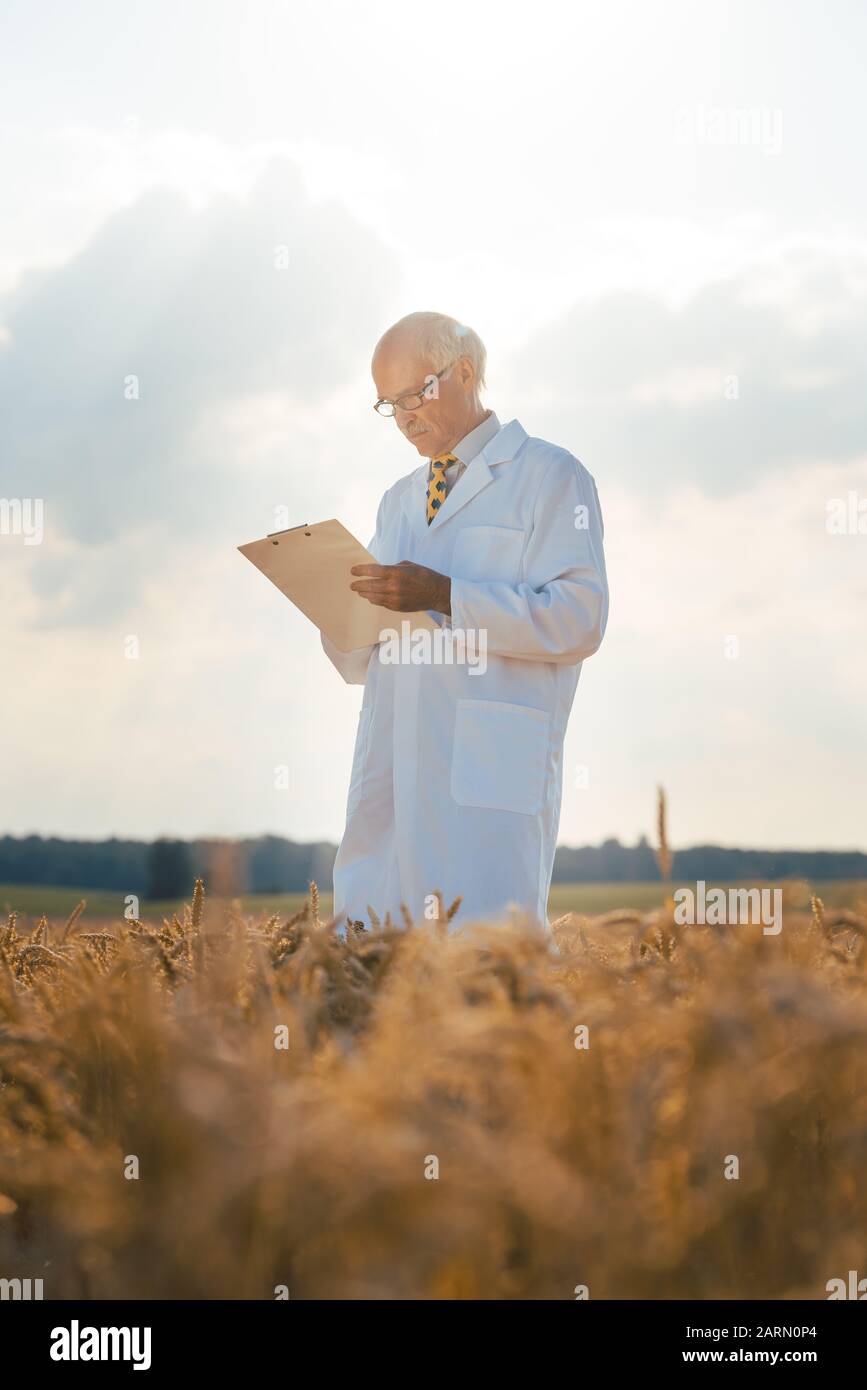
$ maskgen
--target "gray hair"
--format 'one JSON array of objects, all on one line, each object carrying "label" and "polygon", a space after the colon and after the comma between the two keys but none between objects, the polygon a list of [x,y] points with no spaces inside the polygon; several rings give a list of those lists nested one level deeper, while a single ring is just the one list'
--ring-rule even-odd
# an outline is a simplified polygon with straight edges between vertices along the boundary
[{"label": "gray hair", "polygon": [[468,326],[447,315],[426,311],[418,311],[405,316],[392,326],[383,337],[396,333],[405,334],[413,339],[429,359],[435,372],[443,371],[452,361],[466,356],[473,363],[479,388],[485,388],[486,349],[478,334]]}]

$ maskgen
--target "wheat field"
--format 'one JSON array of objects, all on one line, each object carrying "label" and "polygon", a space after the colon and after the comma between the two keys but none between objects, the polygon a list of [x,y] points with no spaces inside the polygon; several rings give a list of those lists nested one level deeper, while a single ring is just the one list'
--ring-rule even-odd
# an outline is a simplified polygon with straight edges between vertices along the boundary
[{"label": "wheat field", "polygon": [[787,887],[784,931],[769,937],[758,927],[677,927],[670,898],[654,911],[562,917],[551,940],[514,914],[499,926],[391,923],[341,936],[321,917],[317,885],[295,917],[250,917],[237,904],[206,901],[200,881],[190,904],[161,924],[121,921],[88,926],[85,912],[24,930],[13,914],[0,930],[0,1277],[43,1278],[45,1298],[557,1299],[592,1298],[826,1298],[826,1282],[864,1264],[867,1209],[863,1176],[867,1154],[867,915],[821,905],[803,911],[804,884]]}]

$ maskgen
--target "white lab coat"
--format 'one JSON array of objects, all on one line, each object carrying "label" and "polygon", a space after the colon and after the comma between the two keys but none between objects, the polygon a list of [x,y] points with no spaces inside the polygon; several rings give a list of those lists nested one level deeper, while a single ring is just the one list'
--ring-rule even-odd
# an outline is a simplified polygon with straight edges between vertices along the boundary
[{"label": "white lab coat", "polygon": [[[364,686],[347,802],[345,828],[334,866],[334,913],[344,925],[346,916],[368,921],[368,907],[401,923],[400,904],[405,901],[416,922],[429,918],[434,890],[441,889],[446,909],[459,894],[464,898],[450,928],[476,920],[500,920],[513,904],[548,929],[547,902],[562,801],[564,736],[583,660],[599,648],[607,624],[608,600],[601,511],[593,477],[570,452],[529,435],[512,419],[468,465],[428,527],[426,519],[427,460],[388,489],[380,503],[370,551],[382,565],[408,560],[451,576],[451,617],[433,614],[442,625],[486,633],[487,669],[473,672],[470,664],[383,664],[379,644],[343,654],[323,634],[322,647],[346,682]],[[394,611],[392,625],[399,633],[405,614]]]}]

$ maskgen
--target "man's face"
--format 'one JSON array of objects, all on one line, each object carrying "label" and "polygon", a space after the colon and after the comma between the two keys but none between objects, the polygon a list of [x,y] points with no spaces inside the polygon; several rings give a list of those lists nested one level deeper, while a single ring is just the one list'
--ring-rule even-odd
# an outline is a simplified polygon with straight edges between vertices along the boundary
[{"label": "man's face", "polygon": [[467,433],[466,422],[470,417],[473,399],[473,369],[467,359],[462,359],[445,372],[438,382],[433,380],[436,374],[430,360],[405,342],[384,340],[381,344],[373,363],[372,372],[378,396],[394,401],[406,394],[422,391],[429,385],[429,395],[418,408],[409,411],[396,406],[394,418],[397,426],[423,457],[429,458],[448,451]]}]

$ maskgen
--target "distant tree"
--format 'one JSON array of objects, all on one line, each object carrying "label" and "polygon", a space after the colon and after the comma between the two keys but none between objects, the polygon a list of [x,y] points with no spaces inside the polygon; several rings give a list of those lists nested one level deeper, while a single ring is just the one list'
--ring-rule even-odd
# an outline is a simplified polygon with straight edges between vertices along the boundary
[{"label": "distant tree", "polygon": [[191,895],[193,890],[192,860],[188,843],[161,837],[151,844],[148,854],[148,882],[147,897],[158,900],[172,899]]},{"label": "distant tree", "polygon": [[[152,896],[155,886],[161,896],[171,888],[171,896],[191,895],[196,876],[205,877],[206,892],[211,887],[213,840],[181,842],[164,839],[153,845],[141,840],[72,841],[53,837],[0,835],[0,885],[52,885],[78,890],[101,890]],[[793,877],[811,880],[867,880],[867,854],[861,851],[753,850],[703,845],[674,850],[674,878],[683,884],[701,878],[707,881],[773,881]],[[239,842],[241,856],[232,875],[232,893],[306,891],[311,878],[328,891],[337,846],[330,843],[297,843],[274,835]],[[643,835],[634,846],[623,846],[614,838],[597,846],[557,847],[553,868],[553,882],[659,881],[659,870],[652,846]]]}]

